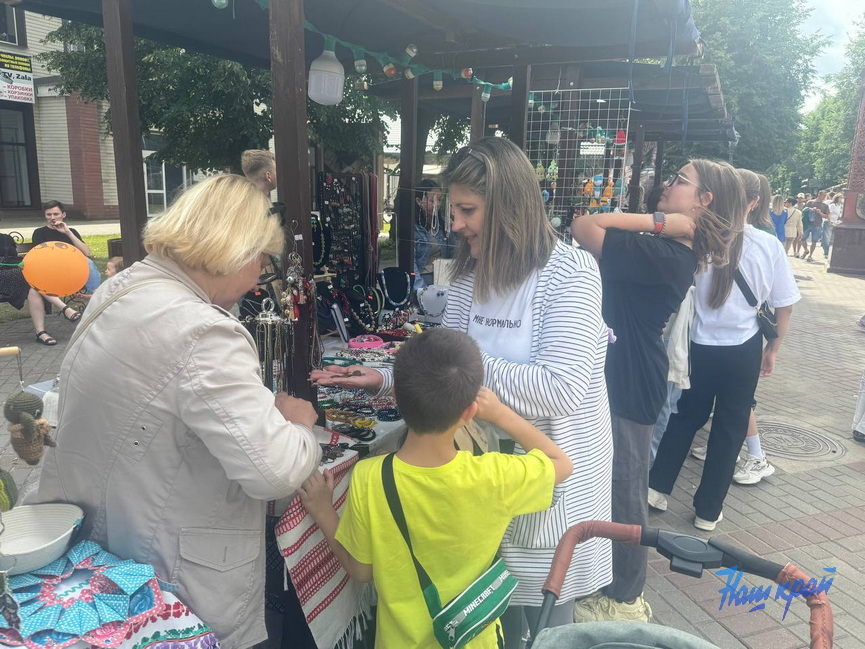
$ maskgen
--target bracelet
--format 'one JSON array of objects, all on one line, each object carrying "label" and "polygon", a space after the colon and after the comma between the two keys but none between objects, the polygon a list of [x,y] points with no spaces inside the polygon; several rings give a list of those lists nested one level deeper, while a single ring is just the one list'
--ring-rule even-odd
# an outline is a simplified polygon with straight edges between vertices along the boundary
[{"label": "bracelet", "polygon": [[367,418],[359,418],[352,422],[351,422],[355,427],[364,428],[373,428],[377,422],[375,420]]},{"label": "bracelet", "polygon": [[376,410],[370,406],[364,405],[343,405],[343,409],[368,417],[376,414]]},{"label": "bracelet", "polygon": [[385,342],[379,336],[373,335],[363,335],[352,338],[348,342],[348,348],[359,349],[377,348],[382,346]]},{"label": "bracelet", "polygon": [[329,421],[352,424],[353,425],[357,425],[357,420],[361,420],[362,417],[352,412],[343,410],[329,409],[325,411],[325,418]]},{"label": "bracelet", "polygon": [[397,421],[401,419],[401,414],[397,408],[384,408],[376,412],[376,417],[381,421]]}]

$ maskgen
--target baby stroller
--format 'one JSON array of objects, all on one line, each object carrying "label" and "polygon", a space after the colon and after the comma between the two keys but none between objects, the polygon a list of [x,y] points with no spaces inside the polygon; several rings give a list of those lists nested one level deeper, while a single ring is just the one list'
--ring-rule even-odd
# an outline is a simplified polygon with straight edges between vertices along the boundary
[{"label": "baby stroller", "polygon": [[[768,561],[732,545],[713,539],[706,540],[686,534],[653,528],[599,521],[585,521],[570,528],[558,543],[551,570],[543,588],[544,598],[536,629],[532,629],[527,649],[589,649],[719,649],[714,645],[688,633],[654,624],[642,624],[634,622],[607,622],[574,624],[545,629],[560,591],[576,545],[593,538],[606,538],[619,542],[651,547],[670,560],[670,570],[698,578],[705,568],[736,567],[743,572],[769,579],[796,594],[797,586],[810,581],[807,575],[791,563],[784,566]],[[804,596],[810,610],[810,649],[831,649],[833,640],[833,618],[828,598],[824,591]]]}]

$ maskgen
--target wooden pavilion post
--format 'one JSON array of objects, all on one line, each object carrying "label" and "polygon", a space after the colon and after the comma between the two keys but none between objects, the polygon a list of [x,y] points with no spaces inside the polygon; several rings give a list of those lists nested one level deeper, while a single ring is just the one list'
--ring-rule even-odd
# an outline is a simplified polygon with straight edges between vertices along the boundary
[{"label": "wooden pavilion post", "polygon": [[403,91],[401,107],[401,130],[400,173],[396,204],[397,245],[398,265],[401,270],[410,273],[414,271],[414,223],[415,189],[417,185],[417,148],[418,102],[419,87],[417,78],[403,80]]},{"label": "wooden pavilion post", "polygon": [[480,85],[472,85],[471,106],[470,131],[470,142],[474,142],[484,137],[486,130],[486,104],[482,101],[481,96],[483,89]]},{"label": "wooden pavilion post", "polygon": [[[313,273],[311,227],[311,196],[307,126],[304,15],[303,0],[281,0],[270,4],[270,36],[274,139],[277,174],[277,188],[280,199],[285,205],[285,231],[286,237],[284,266],[289,254],[296,249],[301,256],[305,276],[311,277]],[[309,309],[301,309],[300,319],[295,324],[295,339],[294,350],[287,350],[284,367],[291,367],[290,386],[293,395],[315,402],[314,392],[308,380],[310,351],[312,343],[312,323]]]},{"label": "wooden pavilion post", "polygon": [[528,98],[531,82],[531,66],[524,64],[515,64],[513,70],[513,82],[511,94],[511,121],[509,131],[509,138],[522,149],[526,149],[526,133],[528,113]]},{"label": "wooden pavilion post", "polygon": [[654,167],[654,178],[653,187],[659,187],[663,179],[663,165],[664,159],[665,139],[663,135],[659,135],[656,143],[656,147]]},{"label": "wooden pavilion post", "polygon": [[638,124],[635,132],[633,154],[632,173],[628,193],[629,198],[628,203],[628,211],[637,213],[640,209],[640,187],[641,173],[643,165],[645,137],[645,126],[641,123]]},{"label": "wooden pavilion post", "polygon": [[136,66],[132,26],[132,0],[102,0],[104,31],[111,110],[111,118],[123,256],[126,265],[142,259],[146,255],[141,239],[141,233],[147,221],[147,204],[143,168],[142,145],[138,103]]}]

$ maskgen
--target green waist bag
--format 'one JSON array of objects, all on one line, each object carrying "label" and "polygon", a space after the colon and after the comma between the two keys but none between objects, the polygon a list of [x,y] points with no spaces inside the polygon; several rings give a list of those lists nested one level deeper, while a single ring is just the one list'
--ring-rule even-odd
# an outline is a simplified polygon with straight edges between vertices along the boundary
[{"label": "green waist bag", "polygon": [[394,480],[393,465],[393,452],[385,458],[382,467],[382,478],[385,494],[393,517],[407,545],[415,567],[423,596],[431,618],[435,638],[443,649],[459,649],[467,644],[503,614],[518,583],[517,579],[509,571],[500,557],[468,587],[443,607],[436,587],[414,554],[404,514]]}]

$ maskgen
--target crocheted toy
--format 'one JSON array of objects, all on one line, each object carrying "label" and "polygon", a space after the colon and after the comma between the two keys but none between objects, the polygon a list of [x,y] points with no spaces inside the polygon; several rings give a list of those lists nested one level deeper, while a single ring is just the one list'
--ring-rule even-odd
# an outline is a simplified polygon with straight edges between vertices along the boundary
[{"label": "crocheted toy", "polygon": [[0,512],[4,512],[9,510],[16,504],[18,495],[18,490],[13,477],[8,471],[0,470]]},{"label": "crocheted toy", "polygon": [[29,465],[36,465],[40,461],[45,446],[53,447],[57,445],[50,436],[51,426],[47,420],[42,417],[44,406],[41,398],[28,392],[21,391],[9,397],[4,405],[4,416],[10,422],[8,428],[10,432],[11,444],[17,455]]}]

